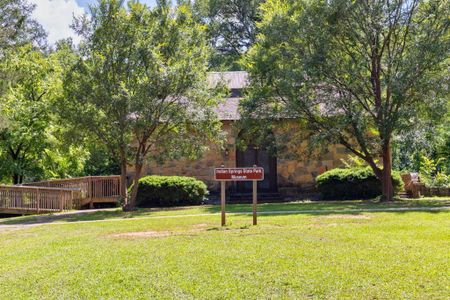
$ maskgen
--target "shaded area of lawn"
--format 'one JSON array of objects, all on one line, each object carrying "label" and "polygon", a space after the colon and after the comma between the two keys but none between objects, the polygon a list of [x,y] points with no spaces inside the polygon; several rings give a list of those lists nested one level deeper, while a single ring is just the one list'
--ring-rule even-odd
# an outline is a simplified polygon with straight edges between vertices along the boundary
[{"label": "shaded area of lawn", "polygon": [[[424,199],[411,199],[399,200],[387,203],[367,200],[341,201],[316,201],[280,203],[272,203],[258,204],[258,211],[284,211],[307,210],[333,211],[336,210],[365,209],[412,207],[433,207],[446,206],[450,205],[450,198],[426,198]],[[251,204],[233,204],[231,205],[227,205],[226,212],[234,212],[251,211]],[[220,206],[216,205],[217,206],[209,206],[207,211],[214,212],[220,212]]]},{"label": "shaded area of lawn", "polygon": [[[258,226],[251,226],[251,216],[230,214],[228,226],[224,229],[218,226],[219,216],[215,214],[175,218],[137,218],[147,216],[185,214],[197,210],[208,211],[212,207],[199,207],[180,210],[134,212],[133,221],[84,223],[72,222],[62,225],[22,227],[0,232],[0,299],[58,299],[62,298],[83,299],[177,299],[184,298],[207,299],[331,299],[341,298],[366,299],[445,299],[450,292],[448,270],[450,239],[450,211],[366,212],[351,214],[339,212],[333,203],[288,203],[286,211],[296,208],[321,208],[318,214],[262,215]],[[123,214],[116,211],[96,212],[96,218],[123,218]],[[352,208],[363,208],[374,204],[357,202],[345,204]],[[249,211],[249,206],[229,206],[237,212]],[[261,210],[269,210],[271,205],[261,205]],[[277,203],[273,208],[282,210]]]},{"label": "shaded area of lawn", "polygon": [[[354,214],[358,214],[357,210],[383,209],[406,208],[414,208],[439,207],[450,206],[450,199],[446,198],[426,198],[424,199],[408,199],[387,203],[382,203],[374,201],[316,201],[280,203],[268,203],[258,204],[258,212],[266,213],[273,212],[286,212],[286,214],[301,213],[316,215],[319,214],[338,214],[343,213]],[[120,208],[100,210],[91,212],[87,211],[73,212],[69,214],[52,214],[46,215],[18,217],[0,220],[0,225],[9,225],[32,224],[59,222],[73,222],[118,219],[127,219],[163,216],[192,215],[200,214],[219,213],[221,209],[219,205],[205,205],[203,206],[177,207],[167,208],[142,208],[135,211],[125,212]],[[227,213],[251,213],[253,207],[249,204],[228,204],[226,208]]]}]

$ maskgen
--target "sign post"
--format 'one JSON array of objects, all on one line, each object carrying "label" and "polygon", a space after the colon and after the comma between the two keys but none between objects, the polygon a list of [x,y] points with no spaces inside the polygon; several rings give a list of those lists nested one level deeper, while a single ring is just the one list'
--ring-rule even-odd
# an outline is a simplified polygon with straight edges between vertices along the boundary
[{"label": "sign post", "polygon": [[221,226],[225,226],[226,222],[225,209],[225,186],[226,182],[225,181],[221,181]]},{"label": "sign post", "polygon": [[257,225],[257,181],[255,180],[253,180],[253,195],[252,199],[253,209],[253,225]]},{"label": "sign post", "polygon": [[251,168],[225,168],[223,167],[214,169],[214,177],[216,181],[220,181],[221,185],[221,225],[225,226],[226,222],[225,209],[225,201],[226,197],[225,192],[225,185],[226,181],[252,181],[253,183],[252,203],[253,217],[253,225],[257,225],[257,181],[261,181],[264,180],[264,169],[259,167],[255,166]]}]

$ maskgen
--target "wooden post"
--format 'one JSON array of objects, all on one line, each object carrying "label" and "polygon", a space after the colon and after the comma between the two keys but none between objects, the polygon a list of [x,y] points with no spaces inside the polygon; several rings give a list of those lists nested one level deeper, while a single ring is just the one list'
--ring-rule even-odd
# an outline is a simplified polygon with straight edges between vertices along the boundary
[{"label": "wooden post", "polygon": [[257,225],[257,182],[255,179],[253,182],[253,225]]},{"label": "wooden post", "polygon": [[221,181],[221,226],[225,226],[226,222],[225,209],[225,186],[226,182],[225,181]]},{"label": "wooden post", "polygon": [[40,212],[40,191],[38,187],[37,192],[37,208],[36,206],[37,210],[38,215]]},{"label": "wooden post", "polygon": [[94,208],[93,197],[93,193],[94,187],[92,182],[92,178],[90,175],[88,178],[88,188],[90,201],[89,206],[90,209],[92,209]]},{"label": "wooden post", "polygon": [[63,209],[63,192],[64,191],[60,190],[60,210],[62,213]]}]

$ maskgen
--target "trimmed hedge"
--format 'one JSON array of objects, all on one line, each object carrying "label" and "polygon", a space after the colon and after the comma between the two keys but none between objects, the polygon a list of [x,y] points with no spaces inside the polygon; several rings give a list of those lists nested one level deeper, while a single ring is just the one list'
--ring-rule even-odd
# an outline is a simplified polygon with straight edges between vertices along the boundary
[{"label": "trimmed hedge", "polygon": [[208,194],[207,185],[201,181],[191,177],[173,176],[147,176],[140,179],[139,184],[137,198],[137,206],[142,207],[164,207],[188,205],[197,205],[202,204]]},{"label": "trimmed hedge", "polygon": [[[370,167],[366,167],[362,168],[356,168],[344,169],[336,168],[319,175],[316,180],[318,191],[321,193],[324,200],[365,199],[371,199],[381,195],[382,194],[381,183],[375,175]],[[403,187],[403,182],[399,173],[394,171],[392,175],[392,179],[395,193],[398,193]]]}]

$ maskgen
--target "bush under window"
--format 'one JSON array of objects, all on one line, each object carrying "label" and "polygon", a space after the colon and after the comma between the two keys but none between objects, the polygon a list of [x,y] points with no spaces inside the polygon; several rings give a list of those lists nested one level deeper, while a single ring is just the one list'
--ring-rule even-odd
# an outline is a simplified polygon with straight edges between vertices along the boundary
[{"label": "bush under window", "polygon": [[[363,199],[371,199],[381,195],[382,194],[381,183],[375,175],[373,171],[370,167],[343,169],[339,168],[328,171],[318,176],[316,180],[318,191],[321,193],[324,200]],[[403,183],[400,174],[397,172],[393,171],[392,180],[395,193],[398,193],[403,187]]]}]

